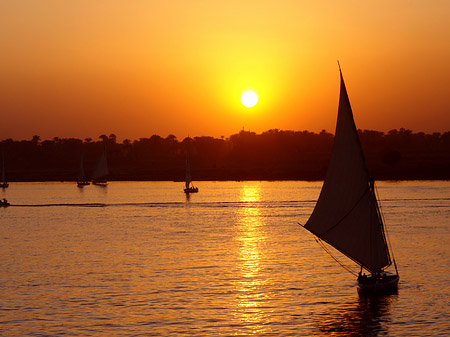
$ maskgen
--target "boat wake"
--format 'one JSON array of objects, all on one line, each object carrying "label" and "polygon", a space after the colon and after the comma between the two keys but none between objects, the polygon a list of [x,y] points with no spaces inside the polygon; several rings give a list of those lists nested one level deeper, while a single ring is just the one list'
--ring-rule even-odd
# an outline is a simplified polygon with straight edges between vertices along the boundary
[{"label": "boat wake", "polygon": [[282,201],[274,203],[273,201],[269,202],[265,201],[251,201],[229,202],[224,202],[220,201],[216,202],[202,202],[198,203],[174,202],[136,202],[114,203],[54,203],[32,204],[10,204],[9,207],[143,207],[176,208],[190,207],[209,208],[237,208],[241,207],[250,208],[259,208],[263,209],[268,208],[291,208],[296,209],[301,206],[310,208],[313,201],[308,200],[306,201]]},{"label": "boat wake", "polygon": [[98,203],[49,203],[47,204],[12,204],[8,207],[62,207],[60,206],[67,207],[106,207],[107,205],[108,204]]}]

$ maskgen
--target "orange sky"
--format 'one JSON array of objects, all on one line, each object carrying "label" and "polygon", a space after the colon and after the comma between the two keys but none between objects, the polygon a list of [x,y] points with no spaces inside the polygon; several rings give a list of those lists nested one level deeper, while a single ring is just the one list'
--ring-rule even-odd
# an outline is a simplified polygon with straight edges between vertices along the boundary
[{"label": "orange sky", "polygon": [[[181,140],[188,135],[228,136],[244,128],[259,133],[270,128],[334,132],[339,91],[339,75],[336,59],[340,60],[358,128],[385,131],[403,127],[418,132],[444,132],[450,130],[450,0],[376,1],[247,1],[243,0],[213,1],[208,0],[116,1],[5,0],[0,2],[0,138],[29,139],[35,134],[46,140],[55,137],[96,138],[102,134],[116,133],[119,140],[173,134]],[[240,94],[247,89],[252,89],[259,94],[259,102],[254,108],[244,108],[240,102]]]}]

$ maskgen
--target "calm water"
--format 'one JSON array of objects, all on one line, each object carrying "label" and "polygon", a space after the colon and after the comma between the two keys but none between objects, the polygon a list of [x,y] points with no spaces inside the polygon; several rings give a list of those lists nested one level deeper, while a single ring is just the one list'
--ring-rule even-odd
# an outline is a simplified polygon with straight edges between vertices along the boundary
[{"label": "calm water", "polygon": [[[355,277],[336,264],[318,245],[311,234],[296,224],[306,221],[319,194],[321,183],[293,182],[198,182],[200,192],[187,199],[179,182],[114,182],[105,187],[90,186],[80,189],[73,183],[12,183],[9,188],[0,192],[0,198],[6,197],[14,206],[0,210],[0,336],[243,336],[253,335],[282,336],[450,336],[450,231],[450,182],[419,182],[379,183],[378,190],[401,277],[398,293],[376,299],[357,296]],[[341,261],[358,270],[342,256]]]}]

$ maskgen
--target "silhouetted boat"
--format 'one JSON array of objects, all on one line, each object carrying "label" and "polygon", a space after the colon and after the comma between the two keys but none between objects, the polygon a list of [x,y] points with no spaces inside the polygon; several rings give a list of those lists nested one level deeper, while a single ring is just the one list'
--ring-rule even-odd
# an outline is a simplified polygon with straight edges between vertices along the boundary
[{"label": "silhouetted boat", "polygon": [[198,192],[198,188],[193,185],[191,179],[190,169],[189,152],[190,151],[186,150],[186,174],[185,187],[184,192],[187,193],[196,193]]},{"label": "silhouetted boat", "polygon": [[5,164],[4,156],[2,152],[2,173],[1,177],[0,188],[6,188],[10,185],[9,184],[6,179]]},{"label": "silhouetted boat", "polygon": [[2,199],[1,201],[0,199],[0,207],[6,207],[10,206],[10,204],[6,199]]},{"label": "silhouetted boat", "polygon": [[89,181],[85,178],[85,174],[83,160],[83,155],[81,155],[80,160],[78,177],[77,182],[77,186],[80,187],[90,185]]},{"label": "silhouetted boat", "polygon": [[109,173],[107,162],[106,151],[106,147],[105,147],[97,163],[97,165],[93,174],[92,179],[92,183],[96,185],[106,185],[107,183],[107,176]]},{"label": "silhouetted boat", "polygon": [[[357,281],[359,286],[357,291],[364,292],[382,292],[397,288],[399,277],[394,257],[390,253],[381,211],[377,201],[373,177],[370,176],[357,131],[341,70],[339,66],[340,76],[340,95],[337,122],[332,152],[329,165],[320,195],[312,214],[304,227],[316,236],[325,249],[324,241],[361,266]],[[384,270],[393,263],[395,267],[395,275]],[[369,271],[370,275],[362,275],[363,269]]]}]

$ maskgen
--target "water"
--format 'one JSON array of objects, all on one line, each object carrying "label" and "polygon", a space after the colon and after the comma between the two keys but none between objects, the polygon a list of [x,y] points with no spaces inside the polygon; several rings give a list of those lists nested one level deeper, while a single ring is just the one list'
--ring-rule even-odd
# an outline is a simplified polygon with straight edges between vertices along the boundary
[{"label": "water", "polygon": [[[305,222],[310,214],[320,191],[321,183],[307,182],[198,182],[200,192],[187,199],[179,182],[113,182],[106,187],[90,186],[80,189],[73,183],[13,183],[1,193],[13,206],[0,209],[0,335],[9,336],[276,336],[450,336],[449,256],[450,182],[436,182],[379,182],[378,189],[401,278],[398,293],[380,298],[359,297],[356,291],[355,277],[344,270],[321,249],[311,234],[296,224]],[[357,271],[343,256],[339,259]]]}]

